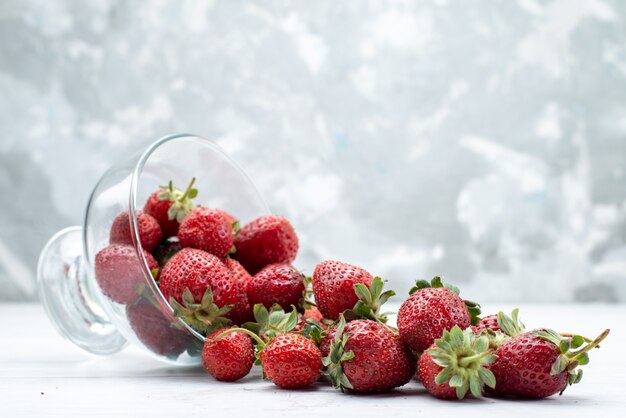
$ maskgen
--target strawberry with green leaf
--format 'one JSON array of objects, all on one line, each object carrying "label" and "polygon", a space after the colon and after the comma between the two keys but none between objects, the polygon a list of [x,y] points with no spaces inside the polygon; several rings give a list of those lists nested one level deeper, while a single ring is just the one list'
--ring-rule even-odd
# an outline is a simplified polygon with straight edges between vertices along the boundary
[{"label": "strawberry with green leaf", "polygon": [[373,278],[371,274],[362,268],[342,262],[328,260],[320,263],[316,266],[313,274],[312,281],[313,292],[317,306],[325,318],[333,320],[337,320],[340,314],[347,310],[352,309],[359,300],[359,296],[355,292],[355,284],[361,284],[368,288],[372,282]]},{"label": "strawberry with green leaf", "polygon": [[207,336],[202,351],[202,356],[203,366],[206,371],[217,380],[230,382],[239,380],[244,377],[250,372],[255,360],[255,350],[254,345],[250,336],[242,332],[232,332],[224,335],[218,338],[226,330],[222,329],[215,331],[211,334]]},{"label": "strawberry with green leaf", "polygon": [[196,197],[198,193],[197,189],[193,187],[195,180],[194,176],[184,192],[174,186],[172,180],[165,186],[160,186],[160,189],[152,193],[149,197],[144,206],[143,211],[155,218],[161,228],[164,239],[166,238],[177,235],[180,223],[183,219],[195,206],[191,199]]},{"label": "strawberry with green leaf", "polygon": [[264,374],[268,379],[281,388],[288,389],[306,387],[317,381],[321,374],[322,368],[322,356],[318,347],[309,339],[302,335],[293,333],[277,335],[266,346],[260,350],[259,357]]},{"label": "strawberry with green leaf", "polygon": [[463,330],[455,325],[450,331],[445,330],[441,338],[436,339],[433,345],[420,356],[418,364],[418,373],[420,380],[431,395],[444,399],[462,399],[469,393],[478,398],[483,395],[485,385],[493,389],[496,384],[496,379],[488,367],[496,359],[489,347],[489,340],[487,336],[478,336],[470,329]]},{"label": "strawberry with green leaf", "polygon": [[[243,290],[238,287],[230,272],[220,259],[211,254],[201,250],[189,248],[183,248],[170,259],[162,269],[159,275],[159,286],[164,296],[184,320],[200,332],[205,333],[212,331],[213,322],[218,315],[233,319],[234,314],[231,309],[237,306],[241,299],[240,294]],[[214,310],[213,305],[220,311]]]},{"label": "strawberry with green leaf", "polygon": [[402,342],[397,332],[392,328],[379,322],[370,320],[356,320],[346,323],[345,318],[341,315],[336,327],[331,330],[325,338],[320,347],[324,356],[323,363],[334,386],[342,391],[346,389],[357,392],[382,392],[407,384],[416,373],[416,360],[414,355]]},{"label": "strawberry with green leaf", "polygon": [[[318,347],[308,338],[300,334],[291,332],[296,326],[299,319],[295,307],[288,315],[277,305],[268,310],[261,303],[254,306],[256,323],[245,324],[246,328],[232,328],[222,332],[210,339],[217,342],[232,333],[239,333],[246,334],[256,342],[257,363],[263,367],[264,377],[278,386],[287,389],[298,388],[310,385],[319,378],[322,368],[322,356]],[[222,354],[232,356],[232,354]]]},{"label": "strawberry with green leaf", "polygon": [[451,285],[444,285],[438,275],[430,282],[423,280],[417,281],[415,287],[411,289],[410,296],[401,306],[398,312],[398,329],[403,340],[414,352],[421,352],[429,348],[436,338],[440,338],[445,330],[451,330],[455,325],[463,329],[479,322],[480,307],[476,302],[465,301],[458,296],[459,289]]},{"label": "strawberry with green leaf", "polygon": [[592,341],[577,335],[570,337],[565,337],[550,329],[540,329],[530,332],[522,333],[503,343],[494,353],[498,357],[489,367],[496,379],[496,385],[493,392],[497,395],[530,398],[544,398],[558,393],[562,394],[567,387],[581,381],[582,371],[577,367],[585,365],[589,362],[588,351],[599,346],[609,333],[608,328]]}]

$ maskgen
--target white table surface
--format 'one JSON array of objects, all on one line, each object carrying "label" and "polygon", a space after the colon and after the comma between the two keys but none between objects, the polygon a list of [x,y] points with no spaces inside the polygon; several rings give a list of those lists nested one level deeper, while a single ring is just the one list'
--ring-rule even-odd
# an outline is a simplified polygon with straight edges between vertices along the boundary
[{"label": "white table surface", "polygon": [[[465,400],[461,402],[441,401],[430,397],[419,383],[413,382],[388,394],[368,395],[343,394],[321,383],[304,390],[292,391],[280,390],[269,382],[260,380],[260,371],[256,367],[250,375],[238,383],[217,383],[200,368],[181,368],[165,365],[144,355],[131,347],[111,357],[95,357],[83,352],[58,336],[39,305],[0,303],[0,417],[25,416],[171,416],[202,415],[206,417],[254,416],[321,416],[331,414],[338,417],[373,416],[434,416],[445,417],[460,413],[465,417],[527,417],[533,414],[537,416],[589,417],[614,417],[626,414],[625,361],[619,357],[626,355],[626,306],[612,305],[537,305],[521,306],[521,318],[529,328],[542,326],[594,336],[607,327],[612,331],[600,350],[592,351],[590,364],[585,367],[585,375],[581,383],[568,389],[565,394],[538,401],[503,400],[497,399]],[[511,305],[502,305],[503,310],[510,311]]]}]

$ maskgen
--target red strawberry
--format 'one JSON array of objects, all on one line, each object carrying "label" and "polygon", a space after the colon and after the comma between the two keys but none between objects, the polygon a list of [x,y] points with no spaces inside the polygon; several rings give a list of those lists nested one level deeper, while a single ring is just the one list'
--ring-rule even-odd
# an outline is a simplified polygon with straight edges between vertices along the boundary
[{"label": "red strawberry", "polygon": [[216,379],[222,381],[236,381],[246,376],[250,371],[255,360],[254,346],[250,337],[242,332],[232,332],[219,337],[226,330],[222,329],[214,332],[207,337],[202,352],[202,357],[204,369],[212,376]]},{"label": "red strawberry", "polygon": [[203,250],[221,258],[226,256],[233,246],[234,238],[234,232],[231,223],[224,213],[224,212],[201,207],[197,207],[187,214],[183,219],[178,230],[178,238],[183,247],[189,247]]},{"label": "red strawberry", "polygon": [[421,354],[418,364],[418,371],[419,379],[430,394],[436,397],[444,399],[463,399],[470,390],[473,397],[482,397],[484,386],[495,387],[496,382],[492,372],[488,370],[487,365],[496,359],[489,348],[489,340],[487,336],[478,336],[469,328],[463,331],[456,325],[451,331],[444,331],[442,337],[436,341],[428,350]]},{"label": "red strawberry", "polygon": [[131,327],[140,341],[149,349],[153,352],[160,355],[175,358],[185,350],[188,344],[190,339],[195,338],[178,328],[180,325],[177,320],[171,320],[163,313],[149,300],[145,298],[141,298],[126,307],[127,318]]},{"label": "red strawberry", "polygon": [[543,398],[559,392],[566,387],[568,377],[566,372],[551,375],[551,367],[560,355],[558,346],[531,333],[524,333],[503,344],[496,352],[498,360],[490,367],[497,379],[496,393],[503,395],[513,395],[526,397]]},{"label": "red strawberry", "polygon": [[291,264],[296,257],[299,246],[298,239],[294,229],[286,218],[274,215],[266,215],[258,218],[244,226],[235,237],[235,242],[236,251],[233,257],[240,261],[243,266],[253,275],[264,267],[270,264],[281,263]]},{"label": "red strawberry", "polygon": [[259,303],[269,308],[275,303],[286,309],[292,305],[299,306],[305,289],[304,280],[304,275],[288,264],[272,264],[265,267],[248,281],[246,287],[246,291],[249,300],[252,305]]},{"label": "red strawberry", "polygon": [[233,323],[238,324],[242,324],[246,322],[254,320],[252,306],[245,291],[246,285],[252,278],[250,275],[239,262],[233,259],[227,258],[222,261],[228,269],[237,287],[239,297],[237,302],[230,312],[228,312],[226,316],[232,319]]},{"label": "red strawberry", "polygon": [[166,238],[177,235],[180,221],[195,206],[191,201],[198,193],[197,189],[192,188],[196,178],[193,178],[187,188],[184,192],[174,187],[172,181],[169,182],[168,186],[164,186],[150,195],[143,208],[144,212],[154,217],[158,222],[162,229],[163,237]]},{"label": "red strawberry", "polygon": [[297,388],[307,386],[313,383],[319,378],[322,367],[322,357],[319,349],[308,339],[302,335],[286,333],[288,334],[281,334],[272,339],[260,352],[260,358],[263,370],[268,379],[280,387],[286,389]]},{"label": "red strawberry", "polygon": [[330,332],[322,343],[328,353],[324,360],[324,364],[328,369],[328,373],[335,387],[342,389],[349,389],[359,392],[378,392],[390,390],[408,383],[415,374],[416,370],[416,363],[415,356],[402,342],[398,334],[386,325],[370,320],[355,320],[346,324],[342,315],[339,324]]},{"label": "red strawberry", "polygon": [[609,330],[605,330],[602,334],[593,341],[583,347],[584,339],[579,336],[566,338],[551,330],[539,330],[531,332],[526,332],[510,339],[499,347],[495,352],[497,358],[490,368],[496,379],[495,393],[499,395],[505,395],[529,398],[544,398],[564,391],[568,385],[578,383],[582,377],[582,371],[575,368],[579,365],[586,365],[589,360],[587,352],[598,345],[608,334]]},{"label": "red strawberry", "polygon": [[418,281],[410,296],[401,306],[398,312],[397,324],[402,339],[413,351],[420,352],[430,347],[434,341],[442,335],[444,330],[449,330],[457,324],[462,330],[470,326],[472,318],[467,304],[470,304],[473,313],[479,312],[478,305],[472,302],[466,302],[457,295],[458,290],[452,286],[444,287],[439,277],[435,277],[431,283],[424,281]]},{"label": "red strawberry", "polygon": [[189,288],[196,302],[200,302],[206,290],[210,286],[217,304],[221,306],[236,303],[237,299],[237,290],[229,271],[219,258],[211,254],[201,250],[190,248],[183,248],[168,261],[159,274],[161,291],[166,299],[175,298],[180,304],[184,289]]},{"label": "red strawberry", "polygon": [[[140,211],[136,211],[140,243],[144,250],[150,252],[161,242],[162,233],[161,229],[157,221],[151,216]],[[133,244],[131,232],[131,228],[129,212],[121,212],[113,221],[110,232],[110,244]]]},{"label": "red strawberry", "polygon": [[[95,259],[95,277],[103,293],[116,303],[127,304],[132,302],[137,298],[140,293],[140,285],[145,283],[146,279],[141,265],[142,261],[138,258],[137,253],[134,247],[130,245],[112,244],[97,253]],[[151,254],[144,250],[143,254],[148,264],[149,270],[158,269],[158,264]]]},{"label": "red strawberry", "polygon": [[178,238],[182,246],[199,249],[203,250],[221,258],[225,257],[232,248],[234,240],[234,233],[231,224],[222,212],[202,207],[197,207],[189,212],[183,219],[180,225],[178,233]]},{"label": "red strawberry", "polygon": [[349,264],[337,261],[325,261],[318,264],[315,269],[313,275],[313,291],[318,308],[325,318],[336,320],[343,311],[353,308],[359,299],[354,289],[354,285],[359,283],[369,287],[373,279],[372,275],[363,269]]},{"label": "red strawberry", "polygon": [[[212,331],[217,324],[215,320],[224,316],[230,309],[229,305],[236,305],[240,299],[241,290],[237,287],[229,271],[219,258],[202,250],[187,248],[183,248],[168,261],[161,271],[159,277],[160,288],[164,296],[175,308],[178,315],[200,332]],[[218,329],[224,322],[220,321]],[[189,293],[186,297],[185,292]]]}]

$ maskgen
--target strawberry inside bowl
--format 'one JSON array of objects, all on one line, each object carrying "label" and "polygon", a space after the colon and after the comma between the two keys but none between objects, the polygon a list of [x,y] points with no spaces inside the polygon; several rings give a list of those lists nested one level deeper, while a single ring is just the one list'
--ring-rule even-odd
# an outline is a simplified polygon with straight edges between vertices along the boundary
[{"label": "strawberry inside bowl", "polygon": [[[270,212],[248,176],[214,141],[189,134],[166,136],[142,152],[128,157],[107,171],[96,185],[88,202],[83,226],[67,228],[54,235],[41,253],[38,268],[38,279],[40,298],[50,319],[61,335],[92,354],[107,355],[123,349],[129,342],[155,357],[176,364],[198,364],[205,332],[184,316],[197,305],[216,306],[215,319],[222,318],[221,305],[236,306],[239,313],[246,309],[238,285],[225,260],[234,250],[234,232],[242,225]],[[173,296],[172,291],[181,272],[173,272],[174,268],[185,269],[186,277],[196,275],[193,263],[199,263],[213,279],[210,295],[193,295],[197,290],[190,286]]]}]

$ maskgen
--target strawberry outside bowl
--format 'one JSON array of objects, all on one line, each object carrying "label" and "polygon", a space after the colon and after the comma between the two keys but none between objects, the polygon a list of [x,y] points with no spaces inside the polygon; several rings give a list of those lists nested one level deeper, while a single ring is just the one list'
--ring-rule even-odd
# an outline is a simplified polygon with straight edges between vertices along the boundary
[{"label": "strawberry outside bowl", "polygon": [[[50,320],[62,336],[87,352],[99,355],[108,355],[120,351],[130,343],[157,358],[166,362],[183,365],[199,364],[204,337],[173,315],[173,310],[162,294],[151,273],[146,254],[140,243],[137,214],[151,193],[171,181],[178,185],[186,185],[192,177],[199,192],[195,204],[224,210],[234,215],[243,223],[269,212],[266,204],[249,178],[235,162],[213,141],[190,134],[180,134],[165,137],[155,142],[145,151],[128,157],[107,171],[96,185],[88,202],[83,225],[63,229],[51,238],[40,254],[37,273],[40,298]],[[132,281],[133,285],[122,297],[112,297],[110,292],[105,292],[96,279],[95,260],[97,254],[109,246],[111,225],[116,217],[123,212],[129,212],[130,236],[129,244],[125,247],[124,262],[115,268],[114,274],[123,276],[125,282]]]}]

